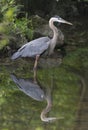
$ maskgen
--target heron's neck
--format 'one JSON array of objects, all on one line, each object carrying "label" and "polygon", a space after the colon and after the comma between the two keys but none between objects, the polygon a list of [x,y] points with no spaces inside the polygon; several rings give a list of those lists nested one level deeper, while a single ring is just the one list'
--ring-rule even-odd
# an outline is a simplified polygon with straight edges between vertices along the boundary
[{"label": "heron's neck", "polygon": [[49,25],[53,32],[53,36],[52,40],[57,41],[58,35],[58,30],[54,25],[52,20],[51,22],[50,20]]},{"label": "heron's neck", "polygon": [[53,38],[51,39],[50,50],[49,54],[53,53],[53,51],[56,45],[58,37],[58,30],[54,25],[52,20],[51,22],[50,20],[49,25],[53,32]]},{"label": "heron's neck", "polygon": [[41,112],[41,116],[40,116],[42,121],[47,122],[51,122],[57,120],[57,118],[55,117],[47,117],[46,115],[50,110],[52,106],[51,100],[50,99],[48,100],[47,98],[47,105],[45,109]]},{"label": "heron's neck", "polygon": [[47,122],[49,122],[50,118],[51,117],[47,117],[46,114],[50,111],[51,107],[51,104],[48,103],[45,109],[43,109],[42,113],[41,111],[41,116],[40,116],[42,121]]}]

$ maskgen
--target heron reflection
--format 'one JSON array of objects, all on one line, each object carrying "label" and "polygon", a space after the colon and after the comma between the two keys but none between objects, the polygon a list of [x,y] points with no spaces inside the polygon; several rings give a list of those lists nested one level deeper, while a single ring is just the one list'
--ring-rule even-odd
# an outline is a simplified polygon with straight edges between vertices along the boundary
[{"label": "heron reflection", "polygon": [[46,106],[42,111],[40,115],[41,120],[45,122],[50,122],[54,121],[58,119],[62,119],[63,117],[58,118],[56,117],[47,117],[47,113],[51,110],[52,104],[51,95],[51,91],[49,87],[46,91],[46,92],[41,88],[41,84],[37,81],[35,84],[34,79],[29,78],[31,79],[18,78],[16,75],[12,74],[11,73],[11,77],[12,79],[21,91],[25,93],[25,94],[29,96],[35,100],[39,101],[43,101],[46,100],[47,101],[47,105]]}]

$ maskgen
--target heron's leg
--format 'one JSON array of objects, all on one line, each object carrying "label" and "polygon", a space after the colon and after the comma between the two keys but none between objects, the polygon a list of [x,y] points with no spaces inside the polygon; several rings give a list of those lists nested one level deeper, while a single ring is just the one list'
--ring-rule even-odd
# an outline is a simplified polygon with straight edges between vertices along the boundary
[{"label": "heron's leg", "polygon": [[37,68],[38,60],[40,56],[41,55],[37,55],[35,61],[33,70],[34,72],[34,82],[36,82],[37,74]]}]

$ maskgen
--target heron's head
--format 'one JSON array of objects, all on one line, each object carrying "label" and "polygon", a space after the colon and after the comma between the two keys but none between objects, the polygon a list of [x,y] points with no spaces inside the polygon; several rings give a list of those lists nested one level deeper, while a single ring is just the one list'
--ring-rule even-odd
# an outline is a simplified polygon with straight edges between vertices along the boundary
[{"label": "heron's head", "polygon": [[73,24],[69,22],[58,16],[55,16],[51,18],[49,22],[50,23],[58,22],[59,23],[63,23],[71,25],[73,25]]}]

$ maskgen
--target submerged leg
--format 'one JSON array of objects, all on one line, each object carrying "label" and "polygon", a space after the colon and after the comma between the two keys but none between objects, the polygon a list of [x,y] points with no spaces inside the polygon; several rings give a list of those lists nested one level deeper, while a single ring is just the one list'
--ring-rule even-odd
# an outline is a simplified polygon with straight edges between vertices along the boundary
[{"label": "submerged leg", "polygon": [[33,70],[34,72],[34,82],[36,82],[37,74],[37,68],[38,60],[40,56],[41,55],[37,55],[35,61]]}]

